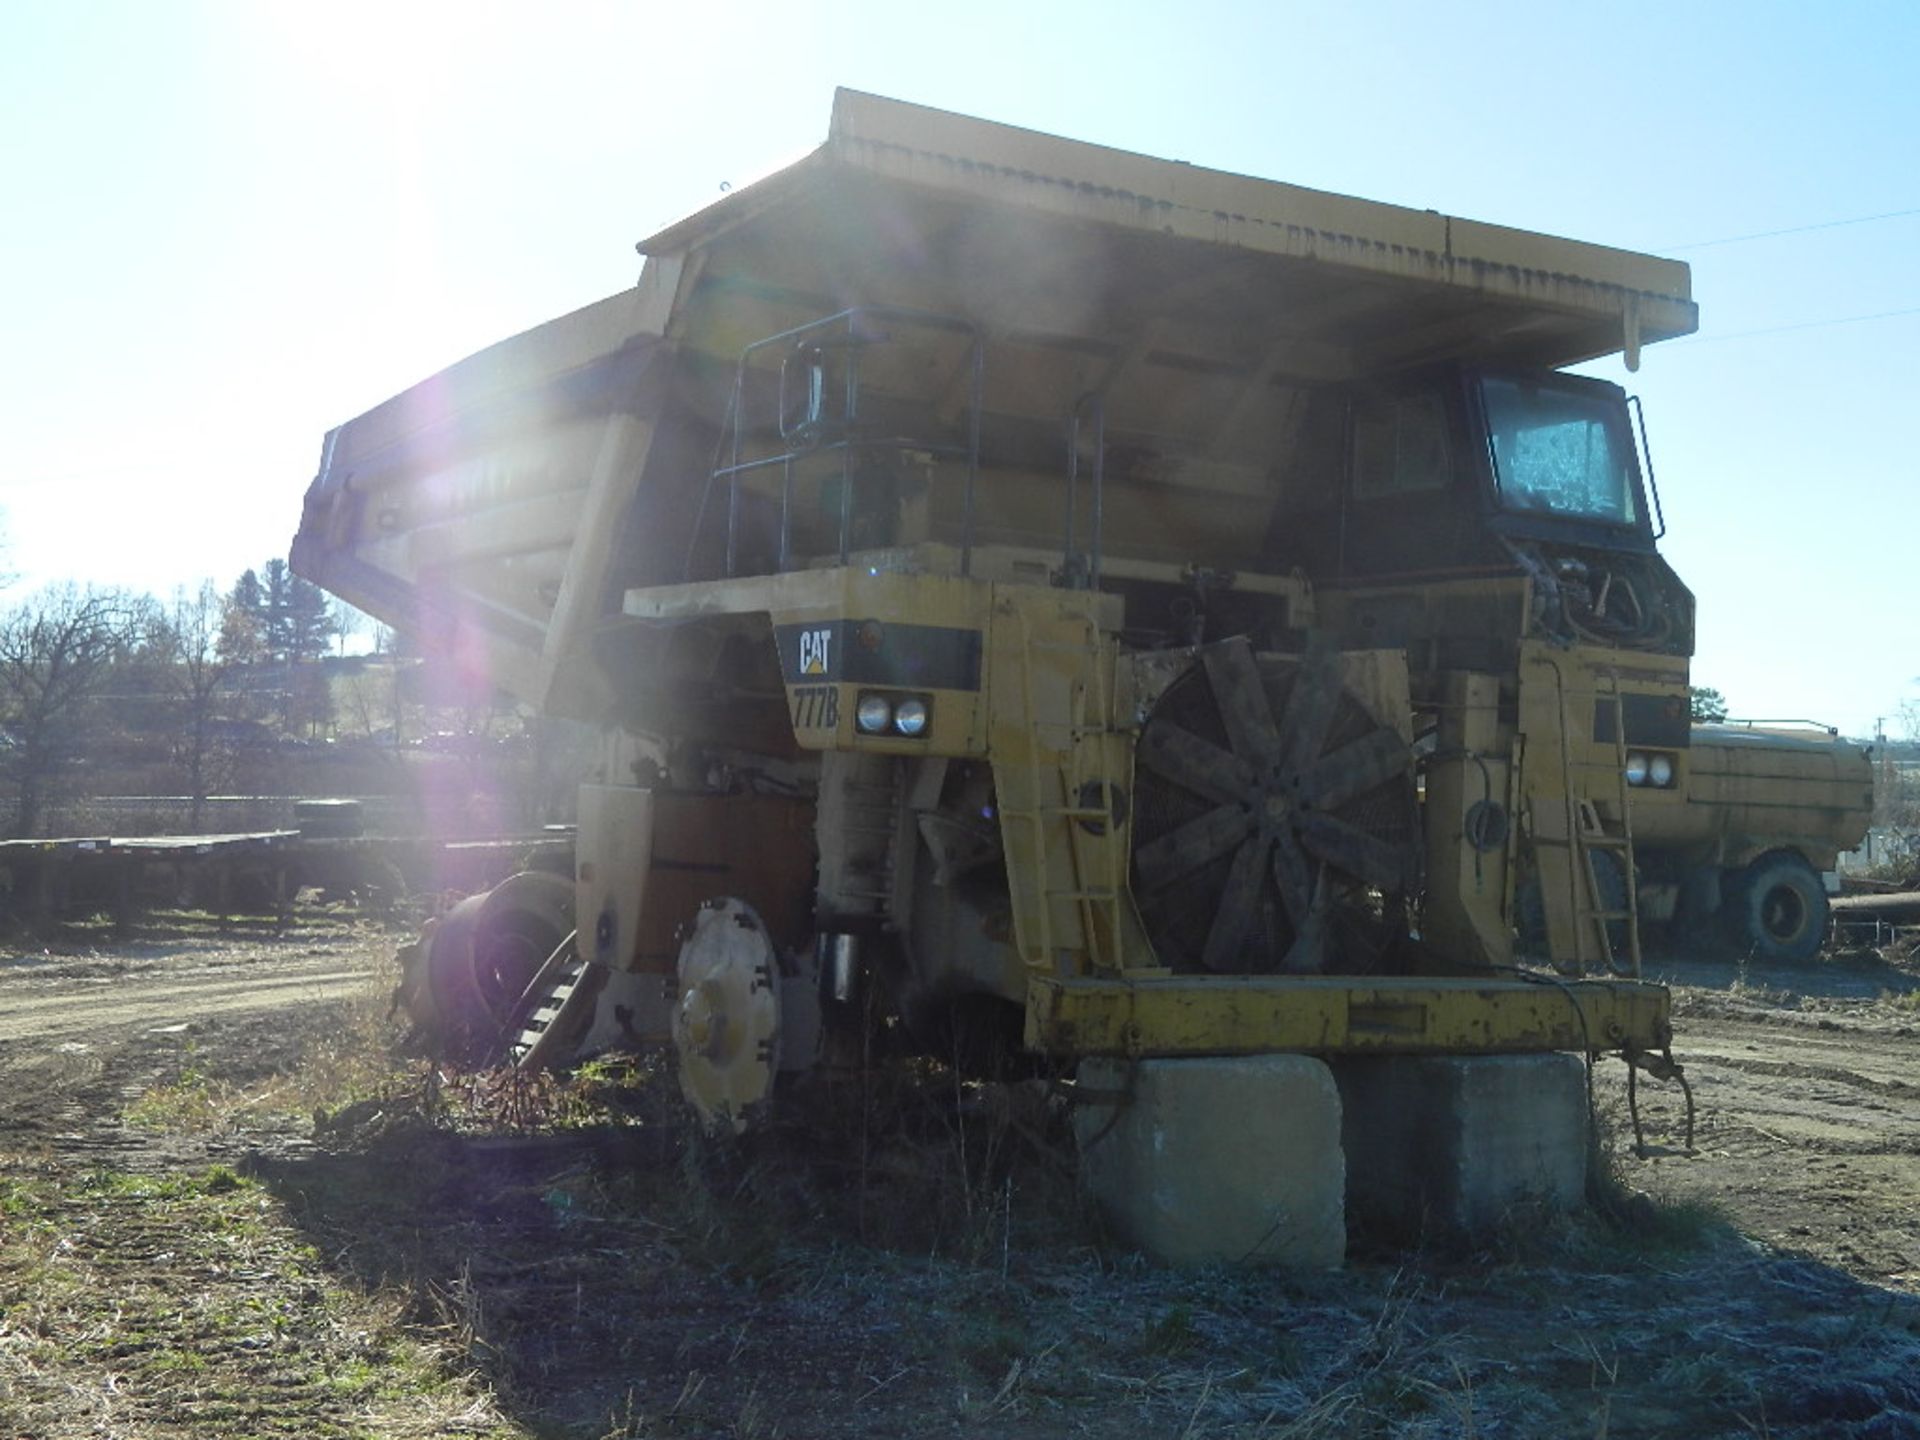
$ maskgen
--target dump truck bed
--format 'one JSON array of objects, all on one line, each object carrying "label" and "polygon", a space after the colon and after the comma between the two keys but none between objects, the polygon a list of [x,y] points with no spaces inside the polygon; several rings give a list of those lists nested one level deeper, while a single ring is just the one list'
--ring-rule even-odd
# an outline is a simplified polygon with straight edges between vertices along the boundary
[{"label": "dump truck bed", "polygon": [[[480,352],[328,434],[294,547],[294,568],[386,622],[464,656],[534,707],[604,721],[618,688],[601,665],[592,637],[618,620],[625,589],[685,579],[744,372],[742,350],[764,338],[858,306],[933,318],[916,360],[863,380],[881,407],[954,425],[969,413],[1006,453],[1048,442],[1082,396],[1101,396],[1113,444],[1136,458],[1135,473],[1165,482],[1170,508],[1217,500],[1222,531],[1245,532],[1275,455],[1291,441],[1297,397],[1312,388],[1454,360],[1515,367],[1560,366],[1690,332],[1697,323],[1685,264],[1122,152],[841,90],[826,143],[805,158],[645,240],[639,286]],[[986,378],[970,390],[969,346],[977,345]]]}]

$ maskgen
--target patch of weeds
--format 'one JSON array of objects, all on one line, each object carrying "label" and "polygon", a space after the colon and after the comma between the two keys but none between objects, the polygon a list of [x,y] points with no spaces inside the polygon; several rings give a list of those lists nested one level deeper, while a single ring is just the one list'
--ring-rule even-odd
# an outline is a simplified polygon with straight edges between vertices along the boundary
[{"label": "patch of weeds", "polygon": [[377,1390],[386,1378],[383,1368],[362,1357],[351,1357],[329,1368],[323,1381],[329,1390],[346,1395],[357,1395]]},{"label": "patch of weeds", "polygon": [[[1707,1197],[1653,1194],[1618,1182],[1601,1188],[1590,1187],[1588,1210],[1559,1217],[1550,1227],[1561,1258],[1613,1270],[1625,1264],[1708,1251],[1736,1233],[1734,1218],[1721,1202]],[[1550,1252],[1538,1258],[1555,1258]]]},{"label": "patch of weeds", "polygon": [[1140,1351],[1150,1355],[1179,1356],[1192,1352],[1200,1341],[1194,1326],[1192,1313],[1189,1307],[1177,1304],[1165,1310],[1146,1325],[1140,1341]]},{"label": "patch of weeds", "polygon": [[10,1177],[0,1177],[0,1216],[9,1219],[31,1219],[44,1216],[57,1195],[57,1188],[46,1182],[20,1180]]},{"label": "patch of weeds", "polygon": [[570,1123],[579,1124],[574,1114],[574,1096],[563,1077],[551,1071],[502,1067],[488,1070],[441,1073],[442,1120],[460,1132],[521,1135],[550,1132]]},{"label": "patch of weeds", "polygon": [[1747,977],[1745,966],[1742,965],[1727,992],[1730,996],[1755,1004],[1774,1008],[1799,1009],[1799,997],[1790,989],[1751,982]]},{"label": "patch of weeds", "polygon": [[565,1084],[571,1098],[571,1113],[563,1118],[575,1124],[590,1125],[660,1121],[683,1112],[684,1104],[668,1056],[660,1050],[643,1056],[613,1055],[592,1058],[572,1071]]},{"label": "patch of weeds", "polygon": [[404,1029],[394,1015],[384,986],[377,981],[343,1006],[337,1023],[308,1038],[291,1064],[265,1087],[265,1104],[288,1114],[307,1115],[320,1108],[336,1108],[388,1093],[419,1069],[398,1057]]},{"label": "patch of weeds", "polygon": [[951,1353],[965,1365],[984,1378],[999,1379],[1013,1363],[1031,1351],[1032,1338],[1026,1317],[1008,1306],[1000,1306],[984,1314],[971,1307],[954,1319],[954,1328],[946,1337]]},{"label": "patch of weeds", "polygon": [[1686,1397],[1732,1404],[1750,1404],[1757,1398],[1758,1388],[1751,1364],[1745,1357],[1717,1350],[1698,1350],[1687,1348],[1668,1354],[1653,1377],[1661,1389]]},{"label": "patch of weeds", "polygon": [[257,1185],[223,1164],[216,1164],[199,1173],[145,1174],[98,1168],[81,1177],[76,1188],[83,1194],[122,1200],[167,1203],[187,1201],[200,1197],[226,1196],[242,1190],[258,1190]]},{"label": "patch of weeds", "polygon": [[144,1364],[146,1369],[161,1374],[178,1374],[197,1375],[208,1369],[208,1363],[204,1356],[194,1351],[172,1348],[162,1348],[145,1357]]},{"label": "patch of weeds", "polygon": [[233,1106],[233,1088],[211,1076],[203,1064],[197,1044],[189,1038],[181,1047],[172,1079],[151,1087],[122,1113],[125,1120],[137,1128],[159,1132],[206,1133],[223,1127]]},{"label": "patch of weeds", "polygon": [[[0,1284],[13,1298],[0,1325],[5,1352],[24,1362],[1,1389],[8,1433],[69,1434],[74,1397],[113,1394],[113,1433],[147,1433],[151,1426],[229,1440],[265,1433],[342,1440],[374,1434],[512,1434],[444,1348],[406,1333],[401,1308],[389,1298],[340,1287],[282,1223],[260,1184],[221,1164],[159,1176],[101,1168],[76,1176],[49,1203],[60,1222],[58,1233],[31,1258],[23,1245],[0,1248]],[[15,1210],[42,1202],[27,1186],[5,1191]]]},{"label": "patch of weeds", "polygon": [[171,1077],[151,1087],[124,1110],[122,1118],[133,1127],[157,1133],[194,1134],[228,1133],[273,1117],[321,1117],[357,1106],[370,1106],[421,1090],[425,1063],[397,1058],[400,1030],[387,1014],[385,998],[371,991],[330,1011],[327,1022],[288,1038],[280,1053],[242,1083],[215,1073],[194,1040],[184,1042]]},{"label": "patch of weeds", "polygon": [[[1634,1185],[1629,1178],[1629,1161],[1618,1148],[1622,1117],[1617,1111],[1596,1116],[1589,1154],[1585,1210],[1547,1218],[1546,1226],[1565,1258],[1609,1265],[1656,1256],[1668,1256],[1710,1249],[1737,1232],[1733,1217],[1723,1204],[1709,1197],[1653,1194]],[[1550,1251],[1538,1258],[1555,1258]]]}]

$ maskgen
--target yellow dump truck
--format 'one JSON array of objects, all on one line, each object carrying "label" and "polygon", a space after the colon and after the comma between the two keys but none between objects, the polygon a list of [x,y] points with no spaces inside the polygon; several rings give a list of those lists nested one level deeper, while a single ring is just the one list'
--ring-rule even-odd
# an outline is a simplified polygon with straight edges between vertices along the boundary
[{"label": "yellow dump truck", "polygon": [[[1561,368],[1690,332],[1697,322],[1684,264],[1090,146],[843,90],[817,151],[646,240],[638,285],[468,358],[327,435],[292,553],[295,570],[544,710],[603,730],[602,773],[581,794],[574,880],[526,875],[449,913],[411,953],[411,1005],[452,1039],[537,1061],[585,1044],[673,1045],[690,1099],[715,1122],[745,1125],[785,1073],[811,1069],[876,1024],[970,1064],[1198,1056],[1667,1052],[1667,992],[1638,978],[1641,902],[1717,906],[1785,873],[1774,849],[1827,843],[1860,784],[1838,761],[1808,782],[1790,827],[1729,809],[1766,746],[1706,743],[1687,724],[1694,599],[1663,560],[1643,441],[1621,390]],[[1515,936],[1530,910],[1551,973],[1516,966]]]}]

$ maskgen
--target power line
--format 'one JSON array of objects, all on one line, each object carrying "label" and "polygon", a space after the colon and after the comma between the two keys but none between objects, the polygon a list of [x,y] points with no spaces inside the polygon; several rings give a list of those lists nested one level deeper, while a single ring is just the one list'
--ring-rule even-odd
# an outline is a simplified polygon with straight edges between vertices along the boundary
[{"label": "power line", "polygon": [[1920,215],[1920,207],[1860,217],[1836,220],[1677,245],[1658,247],[1658,253],[1667,253],[1713,247],[1822,230],[1871,223]]},{"label": "power line", "polygon": [[1669,345],[1680,345],[1752,338],[1817,328],[1822,328],[1920,314],[1920,306],[1916,306],[1867,314],[1801,322],[1785,325],[1725,334],[1694,335],[1673,340]]}]

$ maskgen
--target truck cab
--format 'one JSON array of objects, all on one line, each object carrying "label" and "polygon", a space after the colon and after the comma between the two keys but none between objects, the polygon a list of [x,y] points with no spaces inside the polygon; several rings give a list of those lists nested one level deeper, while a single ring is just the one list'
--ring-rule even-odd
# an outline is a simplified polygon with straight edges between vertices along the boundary
[{"label": "truck cab", "polygon": [[1270,543],[1278,561],[1299,565],[1348,614],[1356,638],[1428,642],[1445,650],[1467,640],[1443,606],[1415,603],[1461,581],[1480,581],[1508,599],[1524,591],[1526,613],[1503,627],[1511,643],[1530,636],[1687,657],[1693,642],[1693,597],[1658,554],[1657,499],[1647,481],[1624,391],[1608,382],[1556,372],[1485,369],[1450,365],[1409,378],[1329,389],[1315,397],[1319,442],[1306,444],[1297,474],[1283,477]]},{"label": "truck cab", "polygon": [[[1322,433],[1339,453],[1321,468],[1338,482],[1277,522],[1270,543],[1315,579],[1318,613],[1350,644],[1405,646],[1416,700],[1437,743],[1451,681],[1463,672],[1498,676],[1498,720],[1519,766],[1512,804],[1524,823],[1563,809],[1516,878],[1510,913],[1525,945],[1638,945],[1636,927],[1557,924],[1540,875],[1557,830],[1589,837],[1575,866],[1596,871],[1588,912],[1617,911],[1769,958],[1806,959],[1825,936],[1826,897],[1822,875],[1862,834],[1873,804],[1866,752],[1828,733],[1693,726],[1688,685],[1694,638],[1694,597],[1656,549],[1664,527],[1636,402],[1616,384],[1566,373],[1451,365],[1403,378],[1339,389],[1323,396]],[[1583,875],[1557,891],[1581,895]]]}]

